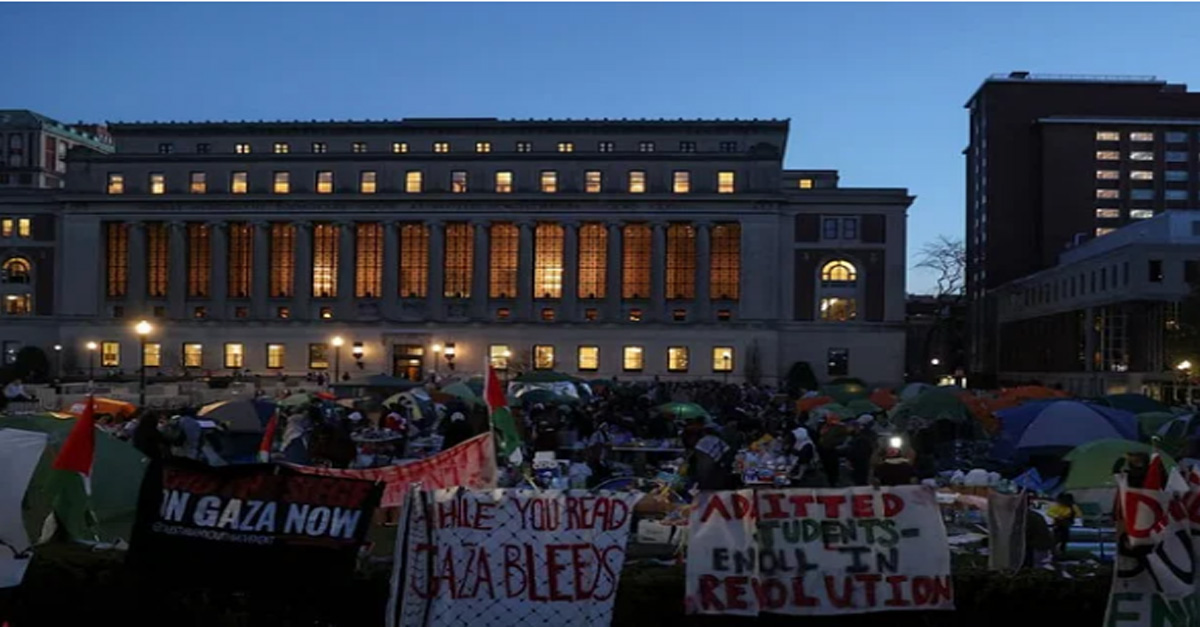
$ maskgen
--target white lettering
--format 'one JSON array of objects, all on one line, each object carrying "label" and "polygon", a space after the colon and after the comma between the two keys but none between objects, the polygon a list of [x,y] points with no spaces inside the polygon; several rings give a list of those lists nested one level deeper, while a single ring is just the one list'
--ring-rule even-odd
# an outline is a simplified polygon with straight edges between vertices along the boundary
[{"label": "white lettering", "polygon": [[220,513],[219,509],[221,501],[219,497],[209,495],[200,498],[197,502],[195,511],[193,515],[194,524],[201,527],[210,527],[215,524]]},{"label": "white lettering", "polygon": [[177,522],[182,521],[185,514],[186,507],[191,494],[179,491],[169,490],[164,490],[164,494],[160,516],[165,520]]},{"label": "white lettering", "polygon": [[294,533],[299,534],[304,532],[304,526],[311,506],[307,504],[291,504],[288,513],[285,523],[284,534],[289,534]]},{"label": "white lettering", "polygon": [[311,536],[319,536],[325,534],[328,529],[331,517],[330,508],[325,506],[315,507],[310,513],[305,529],[306,533]]},{"label": "white lettering", "polygon": [[361,515],[361,510],[352,510],[339,508],[335,508],[333,512],[329,535],[333,537],[341,537],[347,539],[353,538],[354,533]]},{"label": "white lettering", "polygon": [[275,502],[267,502],[265,506],[260,513],[258,521],[252,530],[255,532],[274,532],[275,528],[275,522],[277,514],[277,506]]},{"label": "white lettering", "polygon": [[242,503],[240,499],[232,498],[226,505],[216,525],[217,528],[231,528],[236,529],[241,510]]}]

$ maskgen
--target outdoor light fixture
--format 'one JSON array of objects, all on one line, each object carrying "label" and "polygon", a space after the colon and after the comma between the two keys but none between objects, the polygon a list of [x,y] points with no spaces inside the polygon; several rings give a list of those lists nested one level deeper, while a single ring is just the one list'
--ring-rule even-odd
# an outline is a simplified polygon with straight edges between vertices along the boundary
[{"label": "outdoor light fixture", "polygon": [[89,383],[94,381],[94,369],[96,352],[98,348],[98,344],[93,341],[89,341],[86,345],[86,347],[89,352]]},{"label": "outdoor light fixture", "polygon": [[331,385],[340,381],[340,354],[341,348],[344,344],[344,339],[339,336],[334,336],[331,340],[331,344],[334,348],[335,368],[335,373]]},{"label": "outdoor light fixture", "polygon": [[1182,371],[1186,371],[1192,369],[1192,363],[1188,360],[1183,360],[1178,364],[1176,368]]},{"label": "outdoor light fixture", "polygon": [[931,365],[936,366],[940,365],[940,359],[935,357],[930,360]]},{"label": "outdoor light fixture", "polygon": [[455,370],[454,360],[456,353],[455,343],[446,343],[443,354],[447,362],[447,365],[450,370]]},{"label": "outdoor light fixture", "polygon": [[364,369],[364,363],[363,359],[365,350],[362,342],[353,342],[352,354],[356,362],[357,367],[360,369]]},{"label": "outdoor light fixture", "polygon": [[63,346],[60,344],[55,344],[53,347],[54,351],[59,352],[63,351]]},{"label": "outdoor light fixture", "polygon": [[135,331],[139,337],[140,350],[139,401],[139,406],[145,408],[146,384],[146,358],[145,353],[147,336],[152,332],[153,328],[149,322],[143,319],[135,325]]},{"label": "outdoor light fixture", "polygon": [[892,436],[889,440],[889,445],[891,448],[900,449],[903,444],[903,439],[899,436]]}]

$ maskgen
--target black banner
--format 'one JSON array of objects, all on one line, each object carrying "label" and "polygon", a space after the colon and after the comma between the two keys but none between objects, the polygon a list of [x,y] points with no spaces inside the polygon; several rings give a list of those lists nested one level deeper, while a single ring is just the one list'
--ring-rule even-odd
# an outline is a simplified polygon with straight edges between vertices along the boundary
[{"label": "black banner", "polygon": [[167,577],[224,581],[285,581],[296,578],[307,580],[350,577],[382,493],[382,485],[367,481],[306,475],[278,465],[243,465],[213,468],[183,459],[154,464],[147,470],[140,492],[138,511],[128,558],[132,565]]}]

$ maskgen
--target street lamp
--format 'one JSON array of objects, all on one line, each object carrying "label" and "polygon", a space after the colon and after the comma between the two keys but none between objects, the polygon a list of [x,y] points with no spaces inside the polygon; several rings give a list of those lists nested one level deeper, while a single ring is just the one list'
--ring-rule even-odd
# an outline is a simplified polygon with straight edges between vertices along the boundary
[{"label": "street lamp", "polygon": [[930,364],[933,366],[937,366],[940,365],[940,359],[935,357],[930,360]]},{"label": "street lamp", "polygon": [[364,364],[363,359],[365,351],[364,346],[362,342],[354,342],[352,349],[352,355],[354,358],[359,369],[364,369]]},{"label": "street lamp", "polygon": [[1185,404],[1191,405],[1192,391],[1191,370],[1193,365],[1190,361],[1185,359],[1176,365],[1176,369],[1180,372],[1181,376],[1186,380],[1186,391]]},{"label": "street lamp", "polygon": [[439,366],[439,359],[443,348],[442,344],[438,343],[434,343],[431,347],[432,352],[434,357],[434,363],[433,372],[436,376]]},{"label": "street lamp", "polygon": [[344,339],[339,336],[334,336],[331,341],[332,346],[334,347],[335,369],[335,376],[333,382],[335,383],[339,381],[340,377],[340,352],[341,348],[344,344]]},{"label": "street lamp", "polygon": [[140,320],[135,327],[135,332],[138,334],[140,343],[140,375],[139,398],[139,407],[145,408],[146,382],[146,358],[145,353],[147,337],[153,329],[152,325],[146,320]]},{"label": "street lamp", "polygon": [[449,370],[453,371],[455,367],[454,364],[454,360],[456,353],[455,343],[446,343],[444,350],[444,356],[447,362],[448,368]]},{"label": "street lamp", "polygon": [[85,345],[89,353],[89,385],[94,381],[94,374],[95,358],[98,347],[97,343],[93,341],[90,341]]},{"label": "street lamp", "polygon": [[61,377],[61,359],[63,347],[61,344],[56,344],[52,346],[55,353],[55,360],[54,379],[56,380]]}]

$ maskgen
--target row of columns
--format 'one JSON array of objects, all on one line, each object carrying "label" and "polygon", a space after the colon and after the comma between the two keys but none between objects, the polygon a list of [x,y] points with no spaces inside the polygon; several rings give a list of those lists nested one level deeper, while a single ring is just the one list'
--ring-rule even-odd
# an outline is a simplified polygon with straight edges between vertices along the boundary
[{"label": "row of columns", "polygon": [[[294,282],[292,299],[272,299],[269,293],[271,222],[254,221],[253,234],[250,311],[255,319],[274,318],[270,303],[290,301],[292,317],[304,319],[312,299],[313,263],[313,222],[294,220]],[[336,317],[344,320],[356,318],[356,222],[337,220],[338,232],[337,298],[331,299]],[[167,309],[170,318],[188,319],[187,222],[170,222]],[[474,220],[471,292],[468,312],[472,319],[489,319],[489,229],[492,221]],[[399,318],[400,227],[411,221],[385,221],[380,313],[386,318]],[[606,222],[606,298],[601,301],[607,321],[623,319],[622,221]],[[535,220],[517,221],[519,230],[518,281],[515,316],[519,320],[534,319]],[[226,309],[229,274],[228,257],[228,222],[210,222],[211,292],[205,301],[215,317],[223,317]],[[427,302],[429,319],[444,319],[445,224],[450,221],[432,220],[423,222],[429,229]],[[666,318],[666,221],[652,223],[651,291],[645,316],[652,320]],[[561,306],[566,316],[572,316],[578,304],[578,282],[579,222],[558,220],[564,230]],[[694,315],[703,320],[709,315],[710,285],[710,234],[709,223],[691,222],[696,231],[696,265]],[[147,250],[144,223],[130,223],[128,293],[133,301],[141,301],[147,293]]]}]

